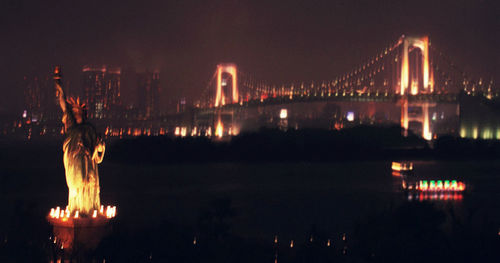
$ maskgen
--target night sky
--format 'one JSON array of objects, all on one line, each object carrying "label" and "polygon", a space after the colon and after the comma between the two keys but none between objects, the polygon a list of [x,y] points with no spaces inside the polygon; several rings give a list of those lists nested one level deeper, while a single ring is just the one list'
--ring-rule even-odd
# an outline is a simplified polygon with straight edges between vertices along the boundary
[{"label": "night sky", "polygon": [[160,68],[164,100],[181,96],[197,97],[207,84],[218,62],[235,62],[240,70],[259,79],[275,83],[288,83],[292,81],[329,80],[352,69],[396,41],[401,34],[428,34],[434,47],[451,57],[457,65],[473,75],[494,79],[497,87],[500,80],[500,0],[392,1],[299,1],[293,0],[271,1],[170,1],[166,0],[146,1],[72,1],[66,0],[52,1],[1,0],[0,5],[0,81],[0,114],[16,112],[22,107],[22,76],[46,75],[54,64],[63,65],[65,77],[76,89],[81,86],[80,68],[86,64],[104,64],[141,69]]}]

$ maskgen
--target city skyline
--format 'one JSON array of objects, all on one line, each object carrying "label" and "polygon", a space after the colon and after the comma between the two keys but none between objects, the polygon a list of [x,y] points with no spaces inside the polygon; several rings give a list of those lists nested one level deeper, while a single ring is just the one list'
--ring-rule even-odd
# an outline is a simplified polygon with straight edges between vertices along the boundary
[{"label": "city skyline", "polygon": [[2,73],[6,80],[1,89],[4,94],[0,109],[1,113],[17,113],[21,109],[23,88],[19,85],[24,76],[40,75],[44,72],[49,72],[54,65],[62,65],[70,85],[79,84],[78,71],[85,64],[99,65],[103,64],[142,69],[157,68],[162,71],[162,81],[165,91],[161,100],[165,101],[169,97],[196,97],[206,85],[216,65],[221,62],[234,62],[242,71],[251,73],[260,79],[275,83],[298,81],[318,81],[332,78],[347,72],[404,33],[429,34],[432,44],[436,45],[460,67],[474,75],[484,77],[486,82],[491,79],[498,83],[498,53],[496,49],[499,35],[493,33],[499,22],[494,13],[498,4],[493,1],[465,1],[457,4],[453,1],[436,3],[422,2],[417,5],[387,1],[376,4],[362,1],[346,2],[322,2],[308,4],[292,1],[285,6],[277,1],[264,4],[229,1],[209,3],[185,2],[181,3],[157,2],[141,5],[134,3],[104,3],[100,5],[91,1],[80,3],[71,6],[67,3],[31,3],[27,1],[5,3],[5,17],[11,21],[7,27],[7,41],[0,44],[5,58]]}]

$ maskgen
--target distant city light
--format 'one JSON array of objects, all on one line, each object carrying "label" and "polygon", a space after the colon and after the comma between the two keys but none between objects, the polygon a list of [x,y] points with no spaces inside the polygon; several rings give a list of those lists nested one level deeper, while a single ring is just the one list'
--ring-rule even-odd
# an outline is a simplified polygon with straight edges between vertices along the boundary
[{"label": "distant city light", "polygon": [[286,119],[288,116],[287,109],[281,109],[280,114],[280,119]]},{"label": "distant city light", "polygon": [[354,112],[350,112],[352,111],[348,112],[347,111],[347,115],[346,117],[349,122],[355,121],[354,120]]}]

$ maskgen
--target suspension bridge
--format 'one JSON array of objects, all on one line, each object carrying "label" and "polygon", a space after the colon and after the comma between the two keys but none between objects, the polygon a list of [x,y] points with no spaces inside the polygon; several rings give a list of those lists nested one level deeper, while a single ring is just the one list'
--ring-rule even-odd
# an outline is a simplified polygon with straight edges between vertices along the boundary
[{"label": "suspension bridge", "polygon": [[395,42],[382,49],[375,55],[348,72],[329,80],[280,84],[271,84],[260,80],[238,69],[237,65],[230,63],[222,63],[218,65],[202,94],[198,107],[203,113],[216,115],[220,124],[220,113],[239,111],[251,107],[262,107],[266,106],[313,102],[383,102],[396,103],[401,107],[400,124],[406,130],[410,129],[410,123],[420,123],[420,128],[417,133],[429,141],[432,137],[429,110],[437,104],[458,104],[459,93],[472,94],[480,93],[489,98],[499,96],[498,92],[493,91],[492,82],[486,84],[481,78],[473,78],[458,67],[449,57],[442,53],[432,45],[428,36],[407,36],[403,35]]}]

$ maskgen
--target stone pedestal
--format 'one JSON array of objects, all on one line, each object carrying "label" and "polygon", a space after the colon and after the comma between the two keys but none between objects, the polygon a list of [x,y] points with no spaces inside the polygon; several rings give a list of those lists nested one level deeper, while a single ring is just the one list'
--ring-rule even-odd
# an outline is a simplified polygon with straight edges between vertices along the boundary
[{"label": "stone pedestal", "polygon": [[111,221],[114,219],[103,216],[74,218],[70,217],[63,217],[55,218],[49,216],[47,219],[53,227],[54,239],[54,243],[58,245],[60,249],[64,250],[64,254],[68,255],[86,253],[95,250],[99,244],[100,241],[111,232]]}]

